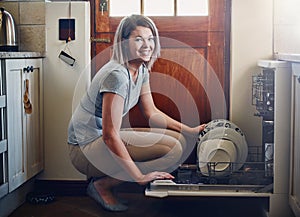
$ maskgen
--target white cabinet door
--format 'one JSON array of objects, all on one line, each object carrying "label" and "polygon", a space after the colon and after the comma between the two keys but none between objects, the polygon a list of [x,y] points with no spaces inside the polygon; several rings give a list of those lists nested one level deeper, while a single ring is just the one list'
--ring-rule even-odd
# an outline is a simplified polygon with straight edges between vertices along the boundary
[{"label": "white cabinet door", "polygon": [[[42,134],[43,130],[42,125],[42,95],[41,88],[42,64],[42,60],[31,59],[26,61],[26,66],[33,66],[32,71],[26,72],[24,73],[24,77],[25,83],[27,79],[29,100],[30,100],[32,110],[30,114],[23,113],[23,124],[24,128],[23,133],[23,137],[25,140],[27,151],[27,179],[31,178],[43,169],[43,138]],[[26,90],[26,82],[25,84],[25,92]]]},{"label": "white cabinet door", "polygon": [[27,151],[25,145],[23,141],[23,110],[22,97],[21,93],[23,92],[23,74],[24,60],[7,60],[5,63],[7,91],[7,122],[8,144],[8,164],[9,186],[9,193],[15,189],[19,186],[26,181],[26,159]]},{"label": "white cabinet door", "polygon": [[[42,65],[42,59],[9,59],[5,61],[6,71],[7,101],[7,129],[8,151],[8,163],[9,191],[11,192],[27,180],[39,172],[43,167],[43,154],[42,127],[41,129],[42,120],[40,111],[41,107],[41,98],[40,84]],[[24,97],[25,93],[29,100],[31,108],[30,111],[24,108],[29,104],[24,104]]]}]

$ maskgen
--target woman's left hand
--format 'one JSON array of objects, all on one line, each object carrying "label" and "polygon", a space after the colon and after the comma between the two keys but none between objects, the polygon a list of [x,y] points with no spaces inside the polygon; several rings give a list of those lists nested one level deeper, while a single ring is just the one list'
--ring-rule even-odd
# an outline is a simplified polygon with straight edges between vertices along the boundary
[{"label": "woman's left hand", "polygon": [[201,125],[191,128],[191,132],[190,133],[191,135],[195,135],[198,136],[200,132],[204,130],[207,124],[201,124]]}]

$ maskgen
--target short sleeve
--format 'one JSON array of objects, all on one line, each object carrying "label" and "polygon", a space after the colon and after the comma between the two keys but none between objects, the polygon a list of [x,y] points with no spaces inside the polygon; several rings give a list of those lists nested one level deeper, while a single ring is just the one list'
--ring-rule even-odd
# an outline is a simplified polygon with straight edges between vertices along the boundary
[{"label": "short sleeve", "polygon": [[123,73],[119,71],[113,71],[109,73],[103,81],[101,87],[100,86],[100,91],[101,93],[106,92],[111,92],[119,95],[125,99],[128,93],[129,87],[129,80],[127,76]]}]

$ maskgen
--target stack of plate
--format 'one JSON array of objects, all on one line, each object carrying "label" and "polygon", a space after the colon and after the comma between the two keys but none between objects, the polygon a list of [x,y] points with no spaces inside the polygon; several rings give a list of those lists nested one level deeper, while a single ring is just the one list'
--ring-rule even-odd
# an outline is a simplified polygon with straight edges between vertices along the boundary
[{"label": "stack of plate", "polygon": [[199,168],[202,174],[207,175],[223,175],[229,171],[231,172],[240,169],[245,162],[248,154],[248,148],[246,140],[244,135],[240,128],[233,123],[227,120],[222,119],[218,119],[212,121],[208,123],[205,129],[199,136],[199,140],[197,148],[197,152],[198,162]]}]

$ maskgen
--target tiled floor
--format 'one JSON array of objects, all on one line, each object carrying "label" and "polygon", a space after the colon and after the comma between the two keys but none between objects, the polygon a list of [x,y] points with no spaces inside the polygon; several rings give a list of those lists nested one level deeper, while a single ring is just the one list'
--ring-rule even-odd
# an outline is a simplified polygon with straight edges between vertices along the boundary
[{"label": "tiled floor", "polygon": [[91,199],[85,196],[78,197],[74,196],[62,197],[57,197],[54,202],[44,205],[33,205],[26,202],[8,217],[187,217],[263,217],[264,215],[261,206],[261,201],[251,199],[241,198],[238,199],[234,198],[229,199],[223,198],[201,198],[191,197],[181,198],[177,197],[157,198],[147,197],[139,193],[123,193],[119,195],[128,200],[129,204],[129,208],[126,212],[118,213],[114,213],[105,211],[100,207]]}]

